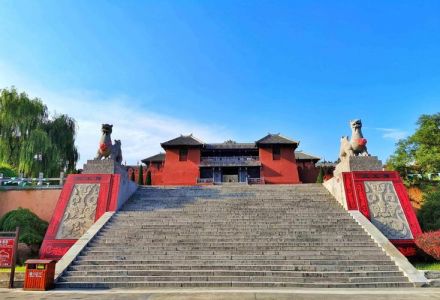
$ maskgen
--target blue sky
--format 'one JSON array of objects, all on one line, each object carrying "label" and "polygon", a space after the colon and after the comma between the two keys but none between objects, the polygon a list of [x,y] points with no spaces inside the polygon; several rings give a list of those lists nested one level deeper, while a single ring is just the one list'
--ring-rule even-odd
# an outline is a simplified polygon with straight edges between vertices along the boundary
[{"label": "blue sky", "polygon": [[440,1],[125,1],[12,1],[2,0],[0,12],[0,88],[13,85],[44,101],[51,111],[72,115],[79,122],[78,144],[82,161],[93,156],[99,136],[99,125],[104,122],[114,122],[114,138],[121,138],[127,163],[132,163],[160,151],[159,143],[180,134],[193,133],[207,142],[220,142],[230,138],[239,141],[255,141],[270,132],[279,132],[301,142],[300,149],[329,160],[337,159],[340,136],[350,134],[349,119],[362,118],[364,125],[364,134],[368,140],[369,152],[385,160],[393,151],[396,140],[413,133],[418,115],[437,113],[440,107]]}]

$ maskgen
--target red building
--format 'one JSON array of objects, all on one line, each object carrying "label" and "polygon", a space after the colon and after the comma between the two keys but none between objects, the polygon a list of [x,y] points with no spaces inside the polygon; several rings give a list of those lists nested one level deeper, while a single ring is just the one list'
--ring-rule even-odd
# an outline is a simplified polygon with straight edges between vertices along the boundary
[{"label": "red building", "polygon": [[[315,182],[318,172],[315,164],[320,158],[312,156],[302,152],[294,152],[300,142],[289,139],[278,134],[270,134],[253,143],[239,143],[232,141],[227,141],[223,143],[204,143],[191,135],[178,137],[161,144],[165,152],[141,160],[146,166],[144,173],[144,183],[149,177],[152,185],[184,185],[207,184],[227,182],[232,182],[278,184],[289,184]],[[137,169],[128,172],[135,171],[137,181]]]}]

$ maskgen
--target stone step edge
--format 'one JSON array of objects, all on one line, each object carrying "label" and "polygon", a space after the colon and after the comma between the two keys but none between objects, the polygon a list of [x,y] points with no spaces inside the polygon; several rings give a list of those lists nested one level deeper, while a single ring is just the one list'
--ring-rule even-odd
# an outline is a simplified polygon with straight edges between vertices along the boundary
[{"label": "stone step edge", "polygon": [[201,287],[205,286],[216,287],[223,287],[228,286],[232,287],[236,286],[251,287],[267,287],[271,286],[276,287],[301,287],[314,288],[318,287],[329,288],[364,288],[387,287],[414,287],[413,284],[406,282],[389,282],[383,281],[376,283],[341,283],[343,284],[333,283],[326,284],[320,283],[297,283],[275,282],[198,282],[194,281],[162,282],[151,282],[140,281],[136,282],[130,282],[128,285],[120,282],[108,282],[104,283],[100,282],[80,282],[76,283],[68,282],[60,282],[55,285],[58,287],[91,288],[105,288],[109,287],[128,288],[132,288],[134,284],[138,287],[158,287],[162,286],[191,287]]}]

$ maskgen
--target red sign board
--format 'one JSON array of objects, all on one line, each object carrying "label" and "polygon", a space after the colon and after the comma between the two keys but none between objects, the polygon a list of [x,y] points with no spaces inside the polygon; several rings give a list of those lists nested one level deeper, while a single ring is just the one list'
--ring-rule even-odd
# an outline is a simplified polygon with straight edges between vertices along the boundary
[{"label": "red sign board", "polygon": [[0,237],[0,267],[11,267],[13,264],[13,254],[14,248],[15,238],[8,238]]}]

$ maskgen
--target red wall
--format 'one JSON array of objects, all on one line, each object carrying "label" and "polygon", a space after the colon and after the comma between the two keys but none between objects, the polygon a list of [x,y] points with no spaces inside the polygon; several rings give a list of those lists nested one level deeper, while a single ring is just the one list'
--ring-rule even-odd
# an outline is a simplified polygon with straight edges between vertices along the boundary
[{"label": "red wall", "polygon": [[[143,172],[143,180],[144,184],[146,184],[147,174],[150,170],[151,174],[151,185],[163,185],[162,175],[163,171],[163,162],[158,169],[156,163],[150,163],[150,167],[142,166],[144,167]],[[133,168],[129,167],[127,173],[128,171],[128,178],[131,180],[132,173],[134,172],[135,180],[136,184],[138,181],[139,171],[139,167]]]},{"label": "red wall", "polygon": [[291,147],[281,147],[281,154],[279,160],[273,160],[272,147],[266,147],[262,148],[259,148],[259,152],[260,160],[262,165],[262,169],[261,174],[264,179],[265,183],[278,184],[285,184],[300,183],[294,152],[294,149]]},{"label": "red wall", "polygon": [[188,150],[187,161],[179,161],[179,149],[177,148],[175,149],[166,149],[165,164],[163,169],[162,178],[163,185],[195,185],[199,176],[200,152],[200,148],[189,148]]},{"label": "red wall", "polygon": [[12,186],[11,189],[0,192],[0,217],[12,210],[14,210],[20,207],[29,209],[40,218],[48,222],[50,221],[54,210],[61,192],[61,188],[46,189],[42,188],[28,189],[12,189]]},{"label": "red wall", "polygon": [[299,177],[302,183],[316,183],[317,178],[319,173],[319,168],[315,167],[315,163],[312,161],[297,161],[297,165],[299,170]]},{"label": "red wall", "polygon": [[163,173],[164,167],[163,169],[163,164],[159,167],[161,168],[157,168],[157,165],[154,163],[150,163],[150,166],[145,173],[145,181],[143,182],[146,182],[147,171],[151,172],[151,185],[163,185],[162,175]]}]

